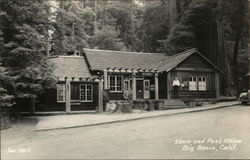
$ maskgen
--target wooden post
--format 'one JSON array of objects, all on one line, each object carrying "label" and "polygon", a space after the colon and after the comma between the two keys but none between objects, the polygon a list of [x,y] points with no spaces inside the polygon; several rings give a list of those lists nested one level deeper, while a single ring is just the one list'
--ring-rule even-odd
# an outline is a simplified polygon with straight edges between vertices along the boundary
[{"label": "wooden post", "polygon": [[103,82],[101,79],[98,84],[98,105],[97,112],[103,112]]},{"label": "wooden post", "polygon": [[71,97],[70,92],[71,89],[70,86],[71,88],[70,83],[70,79],[68,78],[66,78],[65,94],[65,99],[66,111],[68,114],[71,110],[71,106],[70,101]]},{"label": "wooden post", "polygon": [[156,73],[154,74],[155,84],[155,99],[158,100],[159,98],[159,92],[158,79],[158,74]]},{"label": "wooden post", "polygon": [[104,89],[108,89],[108,83],[107,80],[108,82],[107,70],[104,70]]},{"label": "wooden post", "polygon": [[218,98],[220,94],[220,86],[219,82],[220,84],[219,79],[219,75],[217,71],[215,73],[215,88],[216,94],[216,98]]},{"label": "wooden post", "polygon": [[30,113],[33,114],[35,113],[35,97],[36,96],[32,95],[30,101]]},{"label": "wooden post", "polygon": [[136,75],[133,71],[132,82],[132,90],[133,96],[133,100],[136,100]]},{"label": "wooden post", "polygon": [[171,99],[171,74],[169,71],[167,74],[167,99]]}]

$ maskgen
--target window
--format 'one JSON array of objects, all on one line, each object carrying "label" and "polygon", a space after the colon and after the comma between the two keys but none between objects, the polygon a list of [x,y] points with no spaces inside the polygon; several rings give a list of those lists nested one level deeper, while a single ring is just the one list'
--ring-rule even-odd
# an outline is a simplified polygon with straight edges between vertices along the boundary
[{"label": "window", "polygon": [[82,102],[92,102],[93,100],[93,85],[91,84],[81,84],[80,87],[80,98]]},{"label": "window", "polygon": [[129,80],[127,79],[125,80],[124,81],[124,90],[129,90],[130,89],[129,86]]},{"label": "window", "polygon": [[149,90],[150,82],[149,80],[144,80],[144,90],[147,91]]},{"label": "window", "polygon": [[118,92],[122,91],[122,76],[109,76],[109,87],[111,92]]},{"label": "window", "polygon": [[65,102],[65,84],[57,84],[57,102]]},{"label": "window", "polygon": [[199,86],[199,90],[202,91],[206,91],[207,90],[206,85],[206,77],[199,77],[198,86]]},{"label": "window", "polygon": [[201,91],[205,91],[207,90],[206,83],[206,77],[190,77],[189,80],[189,89],[190,91],[194,91],[198,90]]},{"label": "window", "polygon": [[189,80],[189,90],[192,91],[196,91],[197,89],[197,78],[195,77],[190,77]]}]

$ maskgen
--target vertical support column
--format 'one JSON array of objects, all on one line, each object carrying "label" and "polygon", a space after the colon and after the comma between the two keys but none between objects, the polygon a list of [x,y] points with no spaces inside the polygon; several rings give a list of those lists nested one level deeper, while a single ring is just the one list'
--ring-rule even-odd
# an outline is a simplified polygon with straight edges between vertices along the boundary
[{"label": "vertical support column", "polygon": [[104,89],[108,89],[108,77],[107,70],[102,71],[104,72]]},{"label": "vertical support column", "polygon": [[156,73],[154,74],[155,84],[155,99],[158,100],[159,98],[159,88],[158,84],[159,86],[158,81],[158,73]]},{"label": "vertical support column", "polygon": [[132,80],[132,90],[133,96],[133,100],[136,100],[136,75],[133,71]]},{"label": "vertical support column", "polygon": [[220,86],[219,82],[220,84],[219,79],[219,75],[217,71],[215,73],[215,88],[216,94],[216,98],[218,98],[220,94]]},{"label": "vertical support column", "polygon": [[30,101],[30,113],[33,114],[35,113],[35,97],[36,96],[32,95]]},{"label": "vertical support column", "polygon": [[70,79],[68,78],[66,78],[66,82],[65,86],[66,84],[65,89],[65,99],[66,111],[68,114],[71,110],[71,106],[70,101],[71,97],[70,92],[71,88],[70,83]]},{"label": "vertical support column", "polygon": [[103,112],[103,82],[101,79],[98,83],[98,105],[97,112]]},{"label": "vertical support column", "polygon": [[167,74],[167,99],[171,99],[171,74],[169,71]]}]

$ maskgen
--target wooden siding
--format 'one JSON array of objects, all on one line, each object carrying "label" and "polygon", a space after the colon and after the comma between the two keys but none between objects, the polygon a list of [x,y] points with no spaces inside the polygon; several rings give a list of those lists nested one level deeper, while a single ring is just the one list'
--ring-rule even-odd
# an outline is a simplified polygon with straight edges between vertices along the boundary
[{"label": "wooden siding", "polygon": [[124,100],[123,93],[124,92],[110,92],[109,95],[109,99],[112,100]]},{"label": "wooden siding", "polygon": [[193,54],[178,65],[174,68],[192,68],[197,69],[195,68],[200,69],[213,69],[213,66],[210,64],[204,59],[199,55],[196,53]]},{"label": "wooden siding", "polygon": [[[73,99],[71,99],[71,111],[88,110],[95,110],[98,105],[98,84],[96,83],[80,83],[83,84],[93,84],[93,102],[81,102],[80,99],[80,92],[78,91],[80,82],[72,82],[71,95]],[[36,111],[65,111],[65,102],[62,102],[58,103],[57,100],[57,90],[55,89],[48,89],[50,90],[46,90],[46,91],[43,95],[39,95],[37,104],[36,105]]]},{"label": "wooden siding", "polygon": [[[178,77],[179,81],[182,83],[187,83],[187,85],[189,81],[189,77],[206,77],[206,82],[207,90],[215,90],[215,73],[211,72],[188,72],[178,71],[174,71],[172,72],[171,73],[171,82],[173,82],[174,78],[177,77]],[[188,86],[184,86],[186,87],[180,87],[180,90],[187,91],[188,91]],[[171,87],[172,89],[172,86]]]},{"label": "wooden siding", "polygon": [[55,89],[49,89],[47,90],[46,90],[44,94],[39,96],[38,98],[38,102],[36,106],[36,110],[34,111],[65,111],[65,102],[59,103],[57,101],[57,90]]},{"label": "wooden siding", "polygon": [[[211,91],[180,91],[178,92],[179,96],[179,99],[190,99],[205,98],[203,99],[208,98],[216,98],[216,94],[215,90]],[[171,96],[172,98],[174,97],[173,92],[171,92]]]}]

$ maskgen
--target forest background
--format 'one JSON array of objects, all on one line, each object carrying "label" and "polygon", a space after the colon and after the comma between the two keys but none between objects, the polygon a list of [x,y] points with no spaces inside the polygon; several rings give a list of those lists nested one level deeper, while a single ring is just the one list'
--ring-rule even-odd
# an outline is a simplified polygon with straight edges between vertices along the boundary
[{"label": "forest background", "polygon": [[54,78],[51,74],[53,68],[46,60],[48,56],[55,55],[63,55],[70,51],[76,50],[81,51],[85,48],[90,48],[129,51],[160,53],[165,53],[169,56],[191,48],[196,48],[203,54],[220,68],[224,72],[221,78],[221,87],[222,95],[227,96],[237,96],[241,92],[247,90],[248,83],[245,75],[248,73],[249,37],[249,6],[250,2],[247,0],[60,0],[56,1],[42,0],[0,0],[0,7],[0,95],[0,106],[10,106],[17,102],[18,99],[34,97],[55,84]]}]

